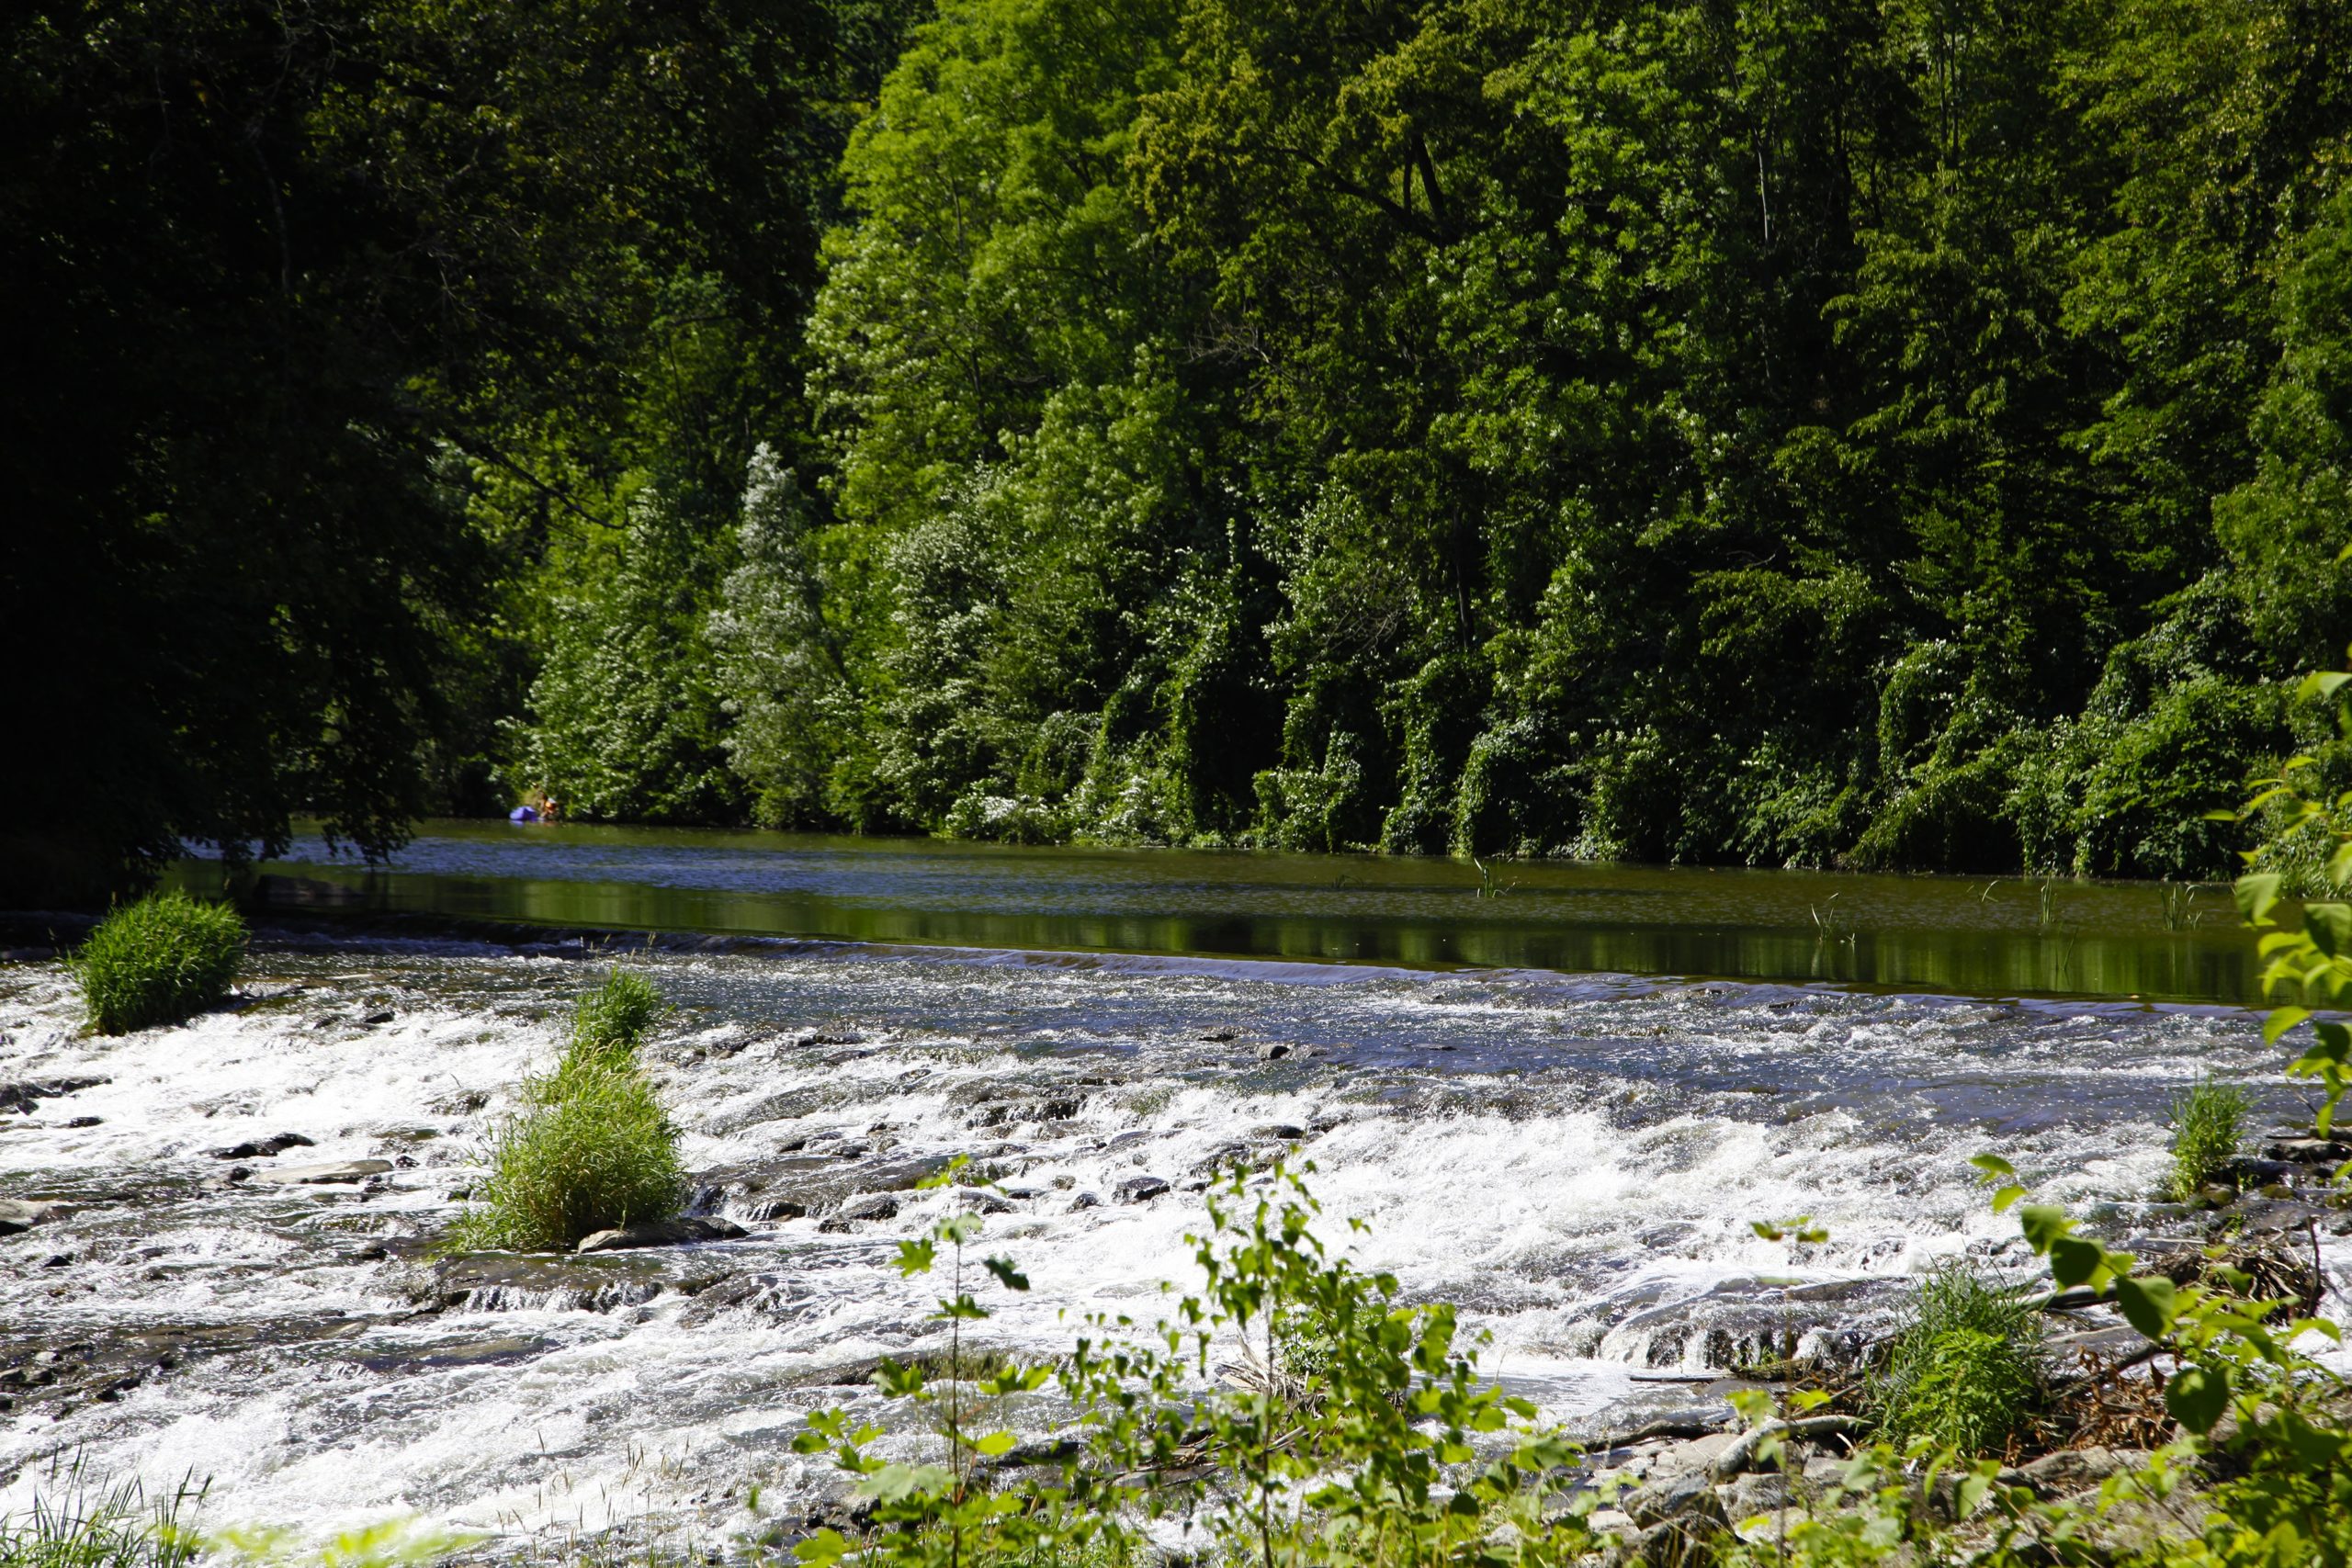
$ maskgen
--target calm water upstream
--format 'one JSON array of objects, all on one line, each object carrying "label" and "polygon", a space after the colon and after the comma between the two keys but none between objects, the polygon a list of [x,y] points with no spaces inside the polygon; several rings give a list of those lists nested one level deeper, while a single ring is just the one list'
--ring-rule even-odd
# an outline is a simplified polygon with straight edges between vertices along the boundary
[{"label": "calm water upstream", "polygon": [[1497,865],[1487,897],[1475,867],[1444,860],[1027,848],[933,841],[682,830],[437,822],[380,872],[334,859],[315,838],[302,841],[263,890],[279,907],[351,907],[641,931],[750,933],[969,947],[1100,951],[1838,982],[1953,994],[2052,994],[2229,1002],[2253,994],[2253,953],[2222,887],[2200,888],[2167,919],[2165,891],[2151,885],[2023,881],[1557,864]]},{"label": "calm water upstream", "polygon": [[[870,1358],[931,1344],[930,1292],[892,1268],[893,1247],[949,1201],[906,1187],[956,1151],[986,1160],[1007,1189],[985,1241],[1020,1259],[1035,1286],[986,1326],[996,1344],[1044,1354],[1069,1344],[1068,1310],[1159,1311],[1159,1280],[1184,1279],[1208,1173],[1285,1151],[1312,1162],[1335,1242],[1360,1217],[1356,1255],[1493,1335],[1488,1368],[1579,1430],[1716,1397],[1704,1380],[1765,1351],[1790,1310],[1822,1355],[1883,1320],[1918,1269],[1956,1252],[2016,1265],[2015,1223],[1988,1214],[1967,1156],[1994,1149],[2118,1238],[2156,1221],[2167,1100],[2201,1073],[2245,1079],[2270,1117],[2299,1110],[2245,1010],[2245,938],[2222,919],[2168,931],[2153,888],[2061,886],[2047,931],[2030,886],[1783,875],[1510,867],[1501,898],[1475,898],[1476,873],[1441,863],[1049,852],[715,835],[437,827],[384,874],[307,859],[270,868],[277,900],[729,936],[622,944],[678,1006],[649,1054],[707,1210],[744,1224],[745,1240],[587,1259],[430,1257],[521,1077],[553,1058],[570,998],[613,954],[576,938],[398,939],[330,922],[263,931],[240,1005],[121,1040],[84,1036],[71,981],[53,959],[0,964],[0,1084],[102,1079],[0,1116],[0,1196],[64,1199],[73,1212],[0,1242],[0,1510],[25,1506],[60,1455],[157,1483],[210,1476],[207,1517],[322,1533],[403,1513],[492,1533],[503,1548],[618,1529],[724,1547],[832,1491],[789,1447],[809,1408],[873,1402]],[[1747,1221],[1805,1213],[1833,1236],[1795,1259],[1796,1305],[1770,1281],[1792,1266]],[[355,1184],[271,1184],[291,1163],[385,1161]],[[286,1132],[313,1140],[272,1158],[212,1153]],[[1139,1176],[1169,1190],[1126,1201]]]}]

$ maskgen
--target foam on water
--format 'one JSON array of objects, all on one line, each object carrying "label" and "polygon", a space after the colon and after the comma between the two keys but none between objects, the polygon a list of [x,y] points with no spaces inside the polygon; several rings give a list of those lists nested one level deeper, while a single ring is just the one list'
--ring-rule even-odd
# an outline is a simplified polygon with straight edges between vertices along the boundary
[{"label": "foam on water", "polygon": [[[1715,1366],[1753,1339],[1791,1272],[1854,1317],[1884,1311],[1894,1283],[1957,1251],[2013,1258],[2014,1223],[1987,1213],[1968,1155],[2000,1151],[2048,1196],[2087,1206],[2125,1235],[2161,1173],[2165,1100],[2199,1072],[2247,1077],[2268,1111],[2293,1113],[2249,1016],[2225,1010],[1994,1002],[1557,976],[776,945],[749,952],[638,953],[679,1008],[649,1055],[697,1172],[744,1171],[805,1150],[864,1145],[867,1161],[976,1150],[1025,1197],[989,1222],[987,1249],[1013,1253],[1034,1283],[984,1327],[990,1343],[1051,1352],[1085,1311],[1160,1312],[1159,1280],[1188,1280],[1200,1181],[1240,1144],[1262,1154],[1291,1126],[1335,1246],[1363,1219],[1351,1255],[1492,1335],[1487,1365],[1570,1423],[1606,1424],[1641,1368]],[[61,1453],[161,1483],[210,1477],[209,1516],[325,1532],[400,1512],[518,1536],[641,1522],[724,1535],[754,1481],[773,1510],[833,1484],[788,1451],[809,1408],[875,1396],[824,1379],[930,1340],[933,1281],[900,1280],[890,1246],[959,1199],[909,1193],[897,1218],[823,1233],[819,1216],[753,1225],[750,1240],[618,1262],[575,1290],[513,1280],[444,1305],[417,1251],[457,1212],[473,1153],[523,1075],[551,1057],[573,992],[594,976],[576,958],[446,943],[313,944],[265,948],[246,986],[259,1004],[113,1041],[82,1037],[69,982],[53,964],[0,967],[0,1081],[103,1074],[110,1079],[0,1122],[0,1193],[67,1198],[80,1212],[0,1243],[0,1359],[178,1330],[188,1347],[111,1399],[26,1399],[0,1422],[0,1509],[24,1506]],[[224,1186],[212,1149],[285,1131],[313,1138],[276,1166],[368,1158],[409,1161],[369,1189]],[[1804,1213],[1833,1236],[1792,1258],[1747,1223]],[[1146,1174],[1177,1184],[1150,1202],[1118,1202],[1118,1183]],[[756,1276],[732,1306],[707,1307],[704,1294],[732,1276]]]}]

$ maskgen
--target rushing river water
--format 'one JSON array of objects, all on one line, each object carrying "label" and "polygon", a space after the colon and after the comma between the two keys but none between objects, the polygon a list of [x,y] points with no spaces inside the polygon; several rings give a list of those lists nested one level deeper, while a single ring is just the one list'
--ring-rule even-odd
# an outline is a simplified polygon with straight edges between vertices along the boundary
[{"label": "rushing river water", "polygon": [[[1567,874],[1475,901],[1454,868],[1223,857],[1033,856],[936,849],[768,852],[705,836],[571,834],[550,875],[515,875],[549,840],[494,833],[437,833],[394,875],[273,867],[299,902],[344,886],[384,907],[646,927],[772,930],[787,906],[812,930],[890,942],[729,937],[600,949],[573,938],[497,942],[265,927],[236,1007],[119,1040],[83,1035],[72,983],[53,959],[0,964],[0,1084],[104,1078],[0,1116],[0,1196],[65,1199],[73,1211],[0,1243],[0,1510],[25,1505],[59,1455],[155,1484],[209,1476],[208,1517],[322,1532],[406,1512],[520,1542],[625,1527],[723,1543],[832,1490],[789,1446],[809,1408],[863,1402],[872,1358],[931,1344],[930,1281],[900,1280],[892,1247],[953,1200],[907,1184],[956,1151],[986,1160],[1008,1192],[987,1234],[1034,1281],[983,1328],[990,1343],[1050,1355],[1086,1309],[1159,1312],[1159,1280],[1184,1280],[1207,1174],[1236,1160],[1311,1159],[1331,1239],[1363,1219],[1354,1255],[1493,1335],[1487,1367],[1583,1431],[1707,1395],[1702,1376],[1763,1355],[1793,1313],[1820,1349],[1885,1317],[1906,1278],[1955,1251],[2015,1258],[2014,1222],[1989,1215],[1967,1156],[1991,1148],[2122,1236],[2154,1213],[2167,1099],[2201,1073],[2247,1077],[2274,1117],[2297,1112],[2247,1012],[2222,1006],[1911,994],[1792,980],[1690,981],[1529,964],[1525,957],[1617,941],[1596,909],[1657,909],[1640,929],[1668,933],[1678,908],[1719,932],[1753,899],[1857,911],[1946,910],[1959,969],[1984,976],[2023,963],[2018,931],[1963,931],[1951,889],[1901,901],[1901,884],[1621,874],[1584,886]],[[677,1005],[648,1055],[710,1211],[743,1223],[748,1239],[582,1260],[430,1258],[520,1077],[553,1058],[571,996],[620,951]],[[2239,971],[2210,933],[2163,931],[2150,889],[2067,889],[2078,911],[2147,903],[2154,931],[2106,937],[2138,990],[2228,994]],[[1794,1259],[1795,1302],[1771,1280],[1792,1268],[1747,1222],[1806,1213],[1833,1237]],[[367,1158],[391,1168],[357,1184],[270,1185],[283,1166]],[[1504,956],[1509,967],[1439,968],[1304,961],[1406,949],[1434,964]],[[1283,960],[1075,953],[1127,942],[1283,954]],[[289,1132],[313,1145],[231,1160],[209,1152]],[[1310,883],[1334,867],[1380,884],[1363,895]],[[872,1193],[896,1193],[895,1216],[843,1218]],[[1913,937],[1846,953],[1927,951]],[[2007,883],[1978,908],[2035,896]],[[1123,1201],[1143,1175],[1170,1190]]]}]

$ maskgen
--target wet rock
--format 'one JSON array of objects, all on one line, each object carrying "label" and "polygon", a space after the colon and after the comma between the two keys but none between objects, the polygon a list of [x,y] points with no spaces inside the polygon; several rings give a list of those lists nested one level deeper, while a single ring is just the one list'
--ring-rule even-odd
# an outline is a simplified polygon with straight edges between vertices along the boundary
[{"label": "wet rock", "polygon": [[101,1086],[112,1081],[102,1075],[0,1083],[0,1113],[10,1112],[32,1114],[37,1100],[60,1098],[91,1088]]},{"label": "wet rock", "polygon": [[273,1157],[288,1148],[314,1146],[314,1140],[297,1133],[281,1133],[268,1137],[207,1151],[209,1157],[226,1160],[233,1160],[261,1157]]},{"label": "wet rock", "polygon": [[1728,1518],[1736,1523],[1758,1515],[1769,1515],[1794,1502],[1788,1478],[1776,1472],[1745,1474],[1717,1488]]},{"label": "wet rock", "polygon": [[830,1233],[846,1232],[854,1224],[888,1220],[897,1217],[901,1205],[900,1201],[895,1194],[878,1193],[862,1198],[844,1205],[838,1213],[820,1224],[820,1230]]},{"label": "wet rock", "polygon": [[435,1114],[447,1116],[463,1116],[477,1113],[488,1104],[490,1097],[486,1090],[462,1090],[428,1102],[426,1109]]},{"label": "wet rock", "polygon": [[1320,1055],[1318,1048],[1311,1044],[1276,1042],[1261,1043],[1254,1052],[1254,1058],[1261,1062],[1306,1059]]},{"label": "wet rock", "polygon": [[829,1214],[859,1195],[907,1191],[944,1168],[949,1161],[937,1156],[870,1156],[809,1152],[774,1159],[717,1168],[705,1174],[701,1183],[710,1196],[694,1205],[698,1209],[724,1206],[748,1220],[771,1221]]},{"label": "wet rock", "polygon": [[1076,1213],[1100,1206],[1102,1201],[1098,1195],[1091,1191],[1081,1191],[1075,1194],[1069,1207],[1069,1212]]},{"label": "wet rock", "polygon": [[360,1021],[363,1025],[371,1027],[388,1024],[395,1021],[396,1014],[389,1010],[381,1010],[367,1013]]},{"label": "wet rock", "polygon": [[395,1168],[390,1161],[379,1159],[360,1159],[348,1161],[291,1167],[256,1173],[252,1179],[252,1184],[258,1186],[326,1185],[360,1182],[369,1177],[387,1173]]},{"label": "wet rock", "polygon": [[69,1129],[74,1129],[96,1126],[102,1124],[102,1118],[93,1115],[86,1115],[69,1119],[62,1125]]},{"label": "wet rock", "polygon": [[594,1233],[579,1241],[573,1251],[583,1254],[637,1248],[681,1246],[702,1242],[738,1239],[748,1234],[741,1226],[724,1219],[682,1215],[676,1218],[643,1222]]},{"label": "wet rock", "polygon": [[1706,1473],[1679,1473],[1661,1480],[1651,1480],[1626,1495],[1621,1505],[1638,1527],[1647,1529],[1668,1522],[1693,1523],[1703,1521],[1723,1529],[1729,1524],[1725,1507]]},{"label": "wet rock", "polygon": [[1238,1031],[1229,1026],[1223,1026],[1206,1031],[1197,1037],[1200,1041],[1209,1043],[1229,1043],[1238,1038]]},{"label": "wet rock", "polygon": [[2352,1159],[2352,1145],[2339,1140],[2300,1135],[2274,1139],[2264,1145],[2263,1154],[2268,1159],[2303,1165],[2335,1165]]},{"label": "wet rock", "polygon": [[1291,1141],[1302,1139],[1306,1136],[1306,1130],[1294,1124],[1283,1123],[1268,1123],[1252,1127],[1250,1131],[1250,1136]]},{"label": "wet rock", "polygon": [[1114,1191],[1119,1201],[1125,1203],[1138,1203],[1147,1201],[1170,1190],[1170,1182],[1159,1177],[1146,1175],[1128,1179],[1117,1184]]},{"label": "wet rock", "polygon": [[64,1205],[54,1201],[0,1199],[0,1235],[18,1234],[59,1217],[67,1212]]},{"label": "wet rock", "polygon": [[[406,1287],[412,1302],[443,1310],[493,1311],[581,1310],[606,1313],[644,1303],[690,1278],[674,1261],[679,1255],[630,1251],[591,1255],[478,1253],[442,1258]],[[717,1277],[701,1280],[703,1287],[718,1282]]]},{"label": "wet rock", "polygon": [[2242,1184],[2248,1185],[2288,1181],[2305,1173],[2302,1168],[2286,1160],[2241,1157],[2232,1162],[2232,1170]]}]

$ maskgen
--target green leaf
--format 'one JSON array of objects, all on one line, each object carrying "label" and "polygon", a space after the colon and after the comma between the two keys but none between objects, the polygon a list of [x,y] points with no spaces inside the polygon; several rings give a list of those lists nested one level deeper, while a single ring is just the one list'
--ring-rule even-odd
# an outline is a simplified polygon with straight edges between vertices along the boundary
[{"label": "green leaf", "polygon": [[2018,1174],[2011,1163],[2000,1156],[1988,1153],[1981,1153],[1971,1156],[1969,1163],[1985,1174],[1983,1179],[1988,1181],[2014,1178]]},{"label": "green leaf", "polygon": [[1008,1452],[1015,1446],[1016,1438],[1013,1433],[1007,1431],[1000,1431],[989,1434],[975,1440],[972,1445],[981,1454],[988,1457],[997,1457]]},{"label": "green leaf", "polygon": [[2053,1238],[2048,1249],[2052,1277],[2061,1289],[2065,1289],[2086,1283],[2098,1276],[2104,1265],[2106,1256],[2102,1248],[2088,1241],[2068,1235]]},{"label": "green leaf", "polygon": [[2275,1045],[2281,1036],[2297,1025],[2312,1016],[2309,1010],[2294,1006],[2283,1006],[2272,1010],[2266,1018],[2263,1027],[2263,1037],[2266,1043]]},{"label": "green leaf", "polygon": [[1031,1287],[1027,1277],[1016,1269],[1012,1259],[1001,1257],[993,1257],[984,1259],[985,1269],[1008,1289],[1023,1292]]},{"label": "green leaf", "polygon": [[2304,910],[2304,928],[2319,949],[2332,958],[2352,952],[2352,906],[2338,902],[2322,902],[2306,905]]},{"label": "green leaf", "polygon": [[2179,1370],[2167,1384],[2164,1395],[2167,1410],[2188,1429],[2199,1435],[2211,1432],[2227,1405],[2230,1389],[2226,1372],[2218,1368],[2192,1365]]},{"label": "green leaf", "polygon": [[2028,1204],[2018,1210],[2021,1231],[2036,1254],[2047,1254],[2054,1242],[2066,1236],[2073,1230],[2073,1224],[2061,1207],[2046,1204]]},{"label": "green leaf", "polygon": [[2171,1280],[2159,1277],[2119,1279],[2116,1283],[2117,1302],[2125,1318],[2134,1328],[2151,1339],[2162,1339],[2171,1329],[2175,1314],[2176,1287]]},{"label": "green leaf", "polygon": [[2027,1190],[2021,1186],[2011,1185],[2000,1189],[1994,1194],[1991,1205],[1994,1213],[1998,1213],[2004,1212],[2025,1195]]},{"label": "green leaf", "polygon": [[936,1255],[933,1244],[929,1239],[901,1240],[898,1245],[899,1252],[898,1265],[903,1277],[910,1278],[918,1274],[927,1272],[934,1266]]},{"label": "green leaf", "polygon": [[2239,877],[2233,886],[2233,896],[2243,917],[2249,925],[2260,926],[2269,924],[2269,914],[2278,902],[2281,880],[2278,874],[2261,873]]},{"label": "green leaf", "polygon": [[837,1531],[828,1529],[797,1543],[793,1549],[795,1557],[802,1563],[819,1565],[840,1562],[850,1551],[850,1542]]}]

